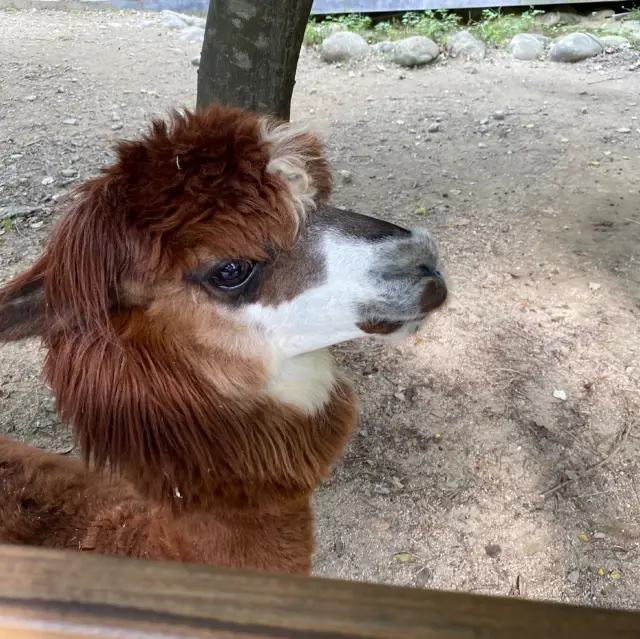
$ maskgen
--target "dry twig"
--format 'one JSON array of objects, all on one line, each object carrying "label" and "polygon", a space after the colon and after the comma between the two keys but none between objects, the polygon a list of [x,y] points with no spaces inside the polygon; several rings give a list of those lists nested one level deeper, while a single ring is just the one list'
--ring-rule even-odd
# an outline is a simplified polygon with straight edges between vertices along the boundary
[{"label": "dry twig", "polygon": [[602,467],[612,460],[623,448],[628,438],[634,422],[629,422],[622,430],[617,439],[617,443],[605,458],[581,471],[578,471],[575,476],[562,481],[551,488],[541,493],[541,497],[546,497],[555,493],[566,486],[578,480],[583,478]]}]

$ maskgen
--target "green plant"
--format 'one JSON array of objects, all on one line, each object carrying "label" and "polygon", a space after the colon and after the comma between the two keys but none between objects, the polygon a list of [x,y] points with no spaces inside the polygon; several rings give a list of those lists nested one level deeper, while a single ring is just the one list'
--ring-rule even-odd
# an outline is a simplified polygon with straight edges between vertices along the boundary
[{"label": "green plant", "polygon": [[4,218],[1,222],[1,227],[3,234],[8,234],[13,230],[13,226],[12,222],[10,218]]},{"label": "green plant", "polygon": [[319,46],[322,42],[329,34],[331,27],[331,21],[319,22],[312,18],[308,23],[305,29],[305,33],[303,41],[306,46]]},{"label": "green plant", "polygon": [[442,40],[445,36],[458,28],[461,17],[444,10],[428,10],[421,13],[413,12],[407,12],[402,16],[401,23],[408,35],[410,33],[422,35],[430,38],[434,40]]},{"label": "green plant", "polygon": [[528,31],[535,25],[535,16],[544,13],[544,11],[532,8],[519,15],[512,14],[508,15],[502,14],[500,10],[486,9],[482,10],[482,19],[472,26],[471,30],[488,44],[495,45],[499,45],[506,40],[511,38],[519,33]]},{"label": "green plant", "polygon": [[359,14],[344,14],[346,15],[341,15],[337,18],[336,22],[348,30],[357,33],[362,33],[371,30],[372,26],[372,21],[371,17]]}]

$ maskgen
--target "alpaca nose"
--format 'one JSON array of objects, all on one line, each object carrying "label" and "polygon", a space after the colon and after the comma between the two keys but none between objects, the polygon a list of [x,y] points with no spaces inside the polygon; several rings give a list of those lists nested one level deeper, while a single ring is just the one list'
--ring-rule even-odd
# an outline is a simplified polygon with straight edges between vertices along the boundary
[{"label": "alpaca nose", "polygon": [[443,305],[447,298],[448,292],[446,283],[442,274],[440,271],[427,265],[421,265],[420,270],[424,277],[424,289],[420,299],[420,307],[422,312],[426,314],[438,308]]}]

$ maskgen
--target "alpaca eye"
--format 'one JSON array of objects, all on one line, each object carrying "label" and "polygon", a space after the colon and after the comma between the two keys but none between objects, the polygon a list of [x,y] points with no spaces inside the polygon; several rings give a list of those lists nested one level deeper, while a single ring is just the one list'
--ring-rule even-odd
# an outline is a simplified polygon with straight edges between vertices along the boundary
[{"label": "alpaca eye", "polygon": [[252,262],[245,260],[228,260],[217,264],[208,274],[208,279],[211,284],[219,288],[226,289],[233,289],[239,287],[247,281],[253,270],[254,266]]}]

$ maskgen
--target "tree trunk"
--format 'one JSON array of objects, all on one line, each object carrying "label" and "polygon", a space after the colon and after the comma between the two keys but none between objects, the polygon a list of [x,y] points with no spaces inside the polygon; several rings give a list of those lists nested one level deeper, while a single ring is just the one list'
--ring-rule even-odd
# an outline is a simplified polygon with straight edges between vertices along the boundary
[{"label": "tree trunk", "polygon": [[200,64],[198,71],[197,108],[205,108],[213,102],[230,104],[261,113],[269,113],[286,120],[290,119],[290,107],[299,55],[313,0],[210,0],[208,11]]}]

